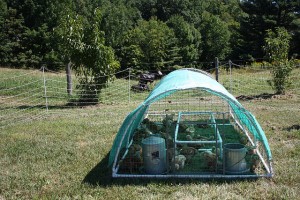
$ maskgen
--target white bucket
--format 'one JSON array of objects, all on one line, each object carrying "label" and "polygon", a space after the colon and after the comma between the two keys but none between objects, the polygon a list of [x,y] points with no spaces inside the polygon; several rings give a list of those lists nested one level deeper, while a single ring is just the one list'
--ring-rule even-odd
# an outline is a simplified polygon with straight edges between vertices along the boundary
[{"label": "white bucket", "polygon": [[148,174],[162,174],[166,171],[167,167],[166,160],[166,154],[165,139],[164,139],[160,137],[152,136],[151,136],[141,141],[142,142],[143,160],[145,172]]},{"label": "white bucket", "polygon": [[228,174],[242,174],[248,172],[249,172],[249,167],[245,159],[245,158],[247,151],[247,150],[244,145],[237,143],[229,143],[224,145],[224,149],[225,169],[225,173]]}]

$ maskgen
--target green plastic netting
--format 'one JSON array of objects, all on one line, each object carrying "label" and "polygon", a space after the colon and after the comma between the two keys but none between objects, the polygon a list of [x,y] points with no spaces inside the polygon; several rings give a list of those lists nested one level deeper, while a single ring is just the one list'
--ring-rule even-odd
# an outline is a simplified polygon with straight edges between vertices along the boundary
[{"label": "green plastic netting", "polygon": [[266,151],[268,159],[271,160],[272,156],[268,142],[264,132],[254,116],[241,105],[234,96],[229,93],[224,87],[209,75],[199,70],[191,69],[181,69],[172,72],[163,78],[155,87],[142,104],[141,104],[126,117],[117,134],[110,152],[109,161],[108,165],[111,166],[115,161],[116,163],[120,150],[129,144],[135,130],[141,122],[150,105],[155,102],[177,91],[189,89],[197,89],[206,91],[227,101],[233,111],[237,117],[240,123],[246,126],[254,138],[262,142]]}]

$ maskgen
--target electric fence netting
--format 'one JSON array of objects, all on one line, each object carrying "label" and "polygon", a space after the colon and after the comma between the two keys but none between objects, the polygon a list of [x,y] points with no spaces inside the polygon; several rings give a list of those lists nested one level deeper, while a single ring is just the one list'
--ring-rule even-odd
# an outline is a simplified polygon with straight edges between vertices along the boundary
[{"label": "electric fence netting", "polygon": [[9,70],[2,70],[0,78],[0,127],[3,127],[17,123],[30,121],[43,118],[46,111],[46,107],[44,95],[43,82],[43,77],[41,71],[32,71],[18,70],[13,76],[9,76]]},{"label": "electric fence netting", "polygon": [[[93,115],[114,115],[113,108],[121,106],[128,107],[128,113],[130,109],[129,103],[135,101],[140,100],[135,98],[130,99],[130,91],[131,85],[137,83],[135,76],[130,74],[128,69],[113,74],[114,80],[109,82],[104,86],[99,95],[99,99],[91,98],[92,94],[81,95],[83,92],[84,85],[79,83],[78,78],[73,75],[71,78],[73,87],[71,95],[67,92],[67,85],[66,74],[52,71],[42,67],[41,70],[31,70],[33,71],[19,70],[3,69],[0,78],[0,128],[24,122],[41,119],[48,118],[54,115],[73,117],[85,117]],[[138,96],[142,99],[146,97],[145,93],[144,97]],[[99,109],[92,109],[92,107],[98,107]]]},{"label": "electric fence netting", "polygon": [[[26,123],[35,120],[44,120],[51,119],[51,116],[71,117],[75,118],[82,117],[99,116],[105,119],[113,117],[118,117],[122,119],[148,96],[150,91],[159,80],[156,79],[149,83],[146,82],[147,86],[146,90],[132,90],[137,86],[139,89],[140,79],[140,74],[134,73],[130,68],[113,74],[113,80],[105,84],[97,95],[97,99],[92,96],[95,94],[84,93],[84,85],[79,82],[79,77],[72,75],[71,78],[73,87],[71,91],[67,91],[67,80],[65,72],[55,72],[43,67],[39,70],[16,70],[3,68],[0,77],[0,128],[4,128],[10,126],[21,123]],[[218,73],[219,82],[232,94],[239,100],[247,101],[259,98],[266,98],[275,93],[269,83],[271,80],[270,68],[265,66],[259,67],[243,66],[230,62],[220,62],[217,71],[216,68],[205,70],[214,76]],[[299,67],[292,72],[289,92],[299,94],[300,82],[298,78]],[[176,97],[172,97],[173,101],[178,100],[178,105],[181,104],[181,96],[185,97],[190,96],[192,97],[198,94],[187,93],[189,94],[180,94]],[[152,106],[155,111],[155,106],[160,107],[164,106],[161,100],[159,103]],[[123,107],[122,113],[116,112],[119,107]],[[164,76],[169,72],[161,71]],[[189,102],[191,105],[198,102]],[[194,98],[184,98],[188,100]]]},{"label": "electric fence netting", "polygon": [[[274,91],[271,85],[272,79],[271,66],[260,64],[262,65],[256,66],[240,65],[230,61],[228,62],[221,63],[219,68],[220,83],[223,84],[226,89],[239,99],[246,100],[250,100],[254,98],[262,97],[263,98],[268,96],[274,94]],[[290,85],[288,89],[289,92],[293,92],[297,91],[300,86],[300,82],[298,78],[299,68],[297,68],[292,71],[290,78]]]}]

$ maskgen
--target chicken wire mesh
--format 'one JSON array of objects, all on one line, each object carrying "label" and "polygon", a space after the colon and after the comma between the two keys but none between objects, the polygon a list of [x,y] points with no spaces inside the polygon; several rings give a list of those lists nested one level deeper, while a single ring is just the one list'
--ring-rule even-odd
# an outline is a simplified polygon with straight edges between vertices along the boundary
[{"label": "chicken wire mesh", "polygon": [[125,148],[122,148],[118,156],[115,169],[113,173],[113,177],[157,177],[164,178],[168,177],[213,178],[254,177],[266,176],[270,176],[272,171],[265,149],[259,140],[251,135],[251,130],[244,124],[238,122],[236,114],[230,107],[226,101],[205,91],[194,89],[176,92],[157,101],[151,104],[144,116],[142,121],[134,131],[133,137],[128,139],[128,143]]}]

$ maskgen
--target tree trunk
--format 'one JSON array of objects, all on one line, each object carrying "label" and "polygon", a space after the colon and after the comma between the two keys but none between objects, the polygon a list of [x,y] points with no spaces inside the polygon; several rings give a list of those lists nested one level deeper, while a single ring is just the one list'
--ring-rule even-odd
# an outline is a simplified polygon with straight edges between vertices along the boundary
[{"label": "tree trunk", "polygon": [[68,95],[72,95],[72,84],[71,69],[71,62],[70,62],[66,65],[66,69],[67,83],[67,91]]},{"label": "tree trunk", "polygon": [[216,77],[216,81],[219,81],[219,61],[217,57],[215,59],[215,63]]}]

